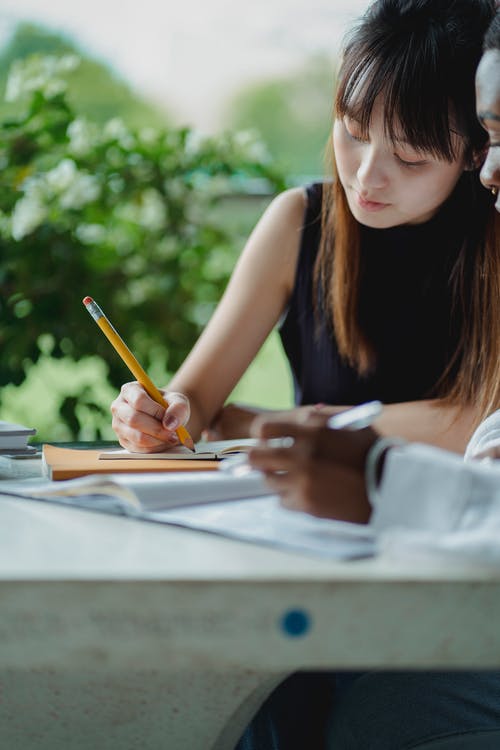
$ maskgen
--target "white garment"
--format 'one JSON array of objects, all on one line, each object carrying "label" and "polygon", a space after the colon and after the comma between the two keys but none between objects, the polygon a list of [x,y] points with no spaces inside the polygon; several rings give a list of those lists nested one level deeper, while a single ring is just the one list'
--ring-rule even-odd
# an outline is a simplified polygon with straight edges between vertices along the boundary
[{"label": "white garment", "polygon": [[[500,461],[485,462],[464,460],[458,455],[421,444],[407,444],[390,449],[386,457],[381,485],[370,499],[374,509],[370,525],[378,532],[382,548],[400,554],[404,549],[470,557],[477,561],[500,565]],[[481,424],[472,437],[466,452],[468,458],[488,447],[500,444],[500,411],[497,411]]]},{"label": "white garment", "polygon": [[491,415],[485,420],[479,426],[472,437],[465,451],[465,459],[468,460],[480,453],[492,447],[500,446],[500,409]]}]

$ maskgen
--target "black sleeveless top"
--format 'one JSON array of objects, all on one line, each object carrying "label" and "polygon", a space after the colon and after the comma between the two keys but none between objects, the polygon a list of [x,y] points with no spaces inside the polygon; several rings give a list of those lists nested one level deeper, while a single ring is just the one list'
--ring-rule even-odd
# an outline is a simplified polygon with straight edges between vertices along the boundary
[{"label": "black sleeveless top", "polygon": [[363,329],[374,346],[377,357],[376,365],[369,374],[361,376],[340,357],[332,328],[325,316],[318,322],[314,315],[313,271],[321,235],[321,217],[322,184],[315,184],[307,187],[307,205],[294,287],[280,331],[283,346],[292,368],[297,404],[325,403],[329,404],[350,405],[373,399],[388,403],[420,400],[435,395],[434,388],[457,346],[459,326],[452,313],[450,277],[464,237],[464,227],[452,199],[427,223],[375,230],[361,225],[361,250],[364,267],[362,286],[360,320]]}]

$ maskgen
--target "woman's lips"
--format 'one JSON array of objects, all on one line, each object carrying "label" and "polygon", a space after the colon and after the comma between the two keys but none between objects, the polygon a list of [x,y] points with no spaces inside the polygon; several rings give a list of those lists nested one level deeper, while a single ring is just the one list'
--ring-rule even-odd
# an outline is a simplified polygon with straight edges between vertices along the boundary
[{"label": "woman's lips", "polygon": [[360,208],[366,211],[378,211],[385,208],[390,204],[380,202],[367,200],[362,197],[359,193],[356,193],[356,200]]}]

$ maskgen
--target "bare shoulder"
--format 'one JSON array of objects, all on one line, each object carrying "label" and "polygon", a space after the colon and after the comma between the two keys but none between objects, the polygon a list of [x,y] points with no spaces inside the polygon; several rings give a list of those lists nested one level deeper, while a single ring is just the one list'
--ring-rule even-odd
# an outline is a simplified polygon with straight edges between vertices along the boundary
[{"label": "bare shoulder", "polygon": [[281,193],[272,200],[265,214],[272,216],[272,220],[281,222],[293,230],[298,231],[302,230],[304,215],[307,205],[306,191],[300,187],[296,187],[287,190]]},{"label": "bare shoulder", "polygon": [[307,203],[305,190],[299,187],[290,189],[281,193],[272,200],[262,216],[250,238],[249,245],[259,244],[268,254],[271,250],[274,255],[278,254],[282,262],[288,255],[292,260],[297,254],[304,221],[304,215]]},{"label": "bare shoulder", "polygon": [[283,305],[293,286],[307,200],[305,191],[301,188],[294,188],[282,192],[272,200],[254,229],[245,247],[234,275],[236,279],[243,278],[246,285],[250,276],[258,277],[260,286],[264,283],[263,279],[272,282],[274,295],[277,288],[282,290]]}]

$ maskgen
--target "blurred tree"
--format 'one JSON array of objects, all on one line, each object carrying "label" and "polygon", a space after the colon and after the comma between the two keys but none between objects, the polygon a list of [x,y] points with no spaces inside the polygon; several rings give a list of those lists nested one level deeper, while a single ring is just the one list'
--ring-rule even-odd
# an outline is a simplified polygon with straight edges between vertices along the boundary
[{"label": "blurred tree", "polygon": [[70,54],[77,54],[81,61],[79,66],[66,77],[69,84],[68,101],[76,114],[84,114],[96,123],[103,123],[115,116],[121,117],[132,127],[165,125],[171,119],[167,114],[142,98],[135,92],[107,65],[85,55],[72,40],[59,33],[53,32],[31,23],[23,23],[18,25],[12,37],[0,53],[0,118],[6,115],[17,114],[21,111],[21,105],[18,101],[11,103],[5,102],[4,95],[9,69],[14,61],[25,59],[33,54],[65,55]]},{"label": "blurred tree", "polygon": [[[204,137],[187,128],[129,128],[122,119],[114,117],[102,126],[75,114],[66,95],[66,80],[79,63],[76,55],[37,55],[13,61],[6,89],[8,100],[23,102],[22,114],[0,122],[0,386],[23,383],[34,365],[49,357],[79,362],[97,354],[107,362],[109,383],[116,387],[129,377],[118,357],[84,311],[80,299],[87,294],[97,297],[153,378],[158,370],[172,374],[188,353],[219,300],[234,262],[236,228],[226,227],[215,210],[222,196],[241,191],[242,184],[255,182],[271,194],[286,187],[261,143],[249,131]],[[92,383],[70,379],[61,384],[55,415],[74,437],[87,428],[89,413],[103,414],[102,399],[97,397]],[[0,389],[0,402],[11,395]]]},{"label": "blurred tree", "polygon": [[310,59],[303,68],[288,76],[256,83],[238,92],[228,104],[226,121],[229,128],[255,128],[272,156],[286,173],[298,176],[322,175],[324,171],[324,153],[330,131],[334,82],[334,64],[326,55],[319,55]]}]

